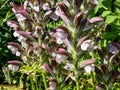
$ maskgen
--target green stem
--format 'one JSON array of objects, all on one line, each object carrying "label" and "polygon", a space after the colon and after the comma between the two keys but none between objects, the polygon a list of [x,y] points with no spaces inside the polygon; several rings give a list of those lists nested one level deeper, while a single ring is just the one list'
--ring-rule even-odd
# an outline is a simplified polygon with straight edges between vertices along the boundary
[{"label": "green stem", "polygon": [[[47,89],[47,84],[45,79],[45,75],[43,71],[42,73],[42,77],[45,89]],[[42,63],[43,59],[42,61],[42,56],[40,54],[40,59],[39,57],[40,60],[40,65],[41,63],[40,67],[41,66],[43,62]]]},{"label": "green stem", "polygon": [[10,1],[8,0],[4,2],[4,3],[0,8],[0,10],[6,6],[6,4]]},{"label": "green stem", "polygon": [[47,89],[47,83],[46,82],[44,73],[42,71],[42,76],[45,89]]},{"label": "green stem", "polygon": [[30,79],[32,86],[32,90],[35,90],[35,87],[34,82],[31,76],[30,75]]},{"label": "green stem", "polygon": [[79,87],[79,83],[80,82],[76,81],[77,90],[79,90],[80,86]]}]

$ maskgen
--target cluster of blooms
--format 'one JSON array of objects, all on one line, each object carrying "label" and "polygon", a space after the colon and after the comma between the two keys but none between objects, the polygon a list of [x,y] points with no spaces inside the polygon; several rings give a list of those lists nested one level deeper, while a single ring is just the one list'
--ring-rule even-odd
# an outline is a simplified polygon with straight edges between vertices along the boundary
[{"label": "cluster of blooms", "polygon": [[[38,61],[38,59],[42,57],[40,56],[48,57],[48,61],[46,61],[50,63],[46,63],[43,58],[42,63],[41,61],[38,63],[44,64],[40,66],[40,69],[42,69],[49,73],[51,76],[49,80],[49,85],[50,90],[56,90],[58,84],[61,80],[62,83],[68,77],[77,82],[78,73],[79,73],[78,69],[85,70],[85,72],[90,74],[93,70],[94,71],[96,72],[96,68],[94,62],[95,64],[96,60],[90,58],[86,58],[86,60],[81,60],[82,58],[82,54],[86,52],[90,52],[99,51],[99,48],[96,46],[95,39],[100,36],[97,33],[97,37],[93,37],[89,34],[87,33],[91,31],[91,29],[97,28],[97,24],[99,27],[103,25],[103,20],[102,18],[97,16],[92,18],[87,18],[90,13],[91,9],[97,4],[98,4],[98,0],[87,0],[86,5],[85,7],[82,3],[86,3],[82,0],[63,0],[63,2],[57,2],[59,3],[54,2],[55,8],[48,0],[39,2],[39,0],[25,0],[24,4],[20,6],[18,6],[14,3],[12,2],[11,4],[13,8],[12,9],[17,18],[18,22],[14,21],[8,21],[7,24],[14,29],[14,34],[13,32],[14,37],[17,37],[20,44],[14,43],[15,42],[10,42],[8,43],[8,47],[12,52],[12,53],[17,55],[15,56],[20,56],[23,60],[24,64],[29,64],[30,66],[33,62]],[[63,26],[59,26],[55,29],[48,32],[45,27],[47,27],[46,26],[45,22],[50,18],[54,20],[58,20],[60,18],[64,21],[65,25]],[[19,67],[18,66],[20,65],[16,64],[10,64],[17,61],[8,61],[9,65],[8,66],[10,70],[17,71]],[[110,44],[110,53],[115,54],[119,53],[119,51],[115,44]],[[60,74],[60,81],[55,77],[58,73],[60,71],[67,71]],[[42,17],[42,11],[46,13]],[[80,10],[84,8],[84,11]],[[76,65],[76,62],[80,62],[78,63]],[[70,8],[73,7],[73,9]]]}]

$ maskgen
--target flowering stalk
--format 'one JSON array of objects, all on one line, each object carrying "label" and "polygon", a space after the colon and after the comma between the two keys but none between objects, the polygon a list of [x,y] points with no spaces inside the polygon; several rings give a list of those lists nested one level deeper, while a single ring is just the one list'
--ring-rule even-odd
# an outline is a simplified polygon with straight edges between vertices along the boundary
[{"label": "flowering stalk", "polygon": [[[44,86],[46,90],[48,85],[46,83],[47,81],[45,75],[43,71],[47,72],[49,74],[50,78],[49,83],[49,87],[51,90],[55,90],[59,88],[60,86],[62,90],[65,83],[69,79],[76,83],[76,89],[79,90],[81,82],[80,81],[82,77],[82,72],[90,74],[92,72],[98,72],[100,71],[95,65],[96,60],[92,57],[92,59],[90,53],[98,51],[99,53],[100,49],[96,48],[99,42],[98,38],[103,34],[101,32],[100,34],[97,30],[101,31],[100,30],[104,31],[104,27],[103,19],[101,17],[95,16],[97,17],[92,17],[90,13],[91,13],[93,9],[96,5],[98,3],[97,0],[85,0],[87,1],[81,0],[63,0],[63,2],[57,2],[56,4],[56,0],[53,1],[52,3],[47,0],[39,2],[39,0],[25,0],[24,4],[18,7],[14,4],[16,3],[11,3],[13,7],[13,9],[12,9],[15,14],[17,18],[18,22],[13,21],[9,21],[7,22],[8,26],[13,27],[14,31],[14,36],[17,37],[20,44],[15,43],[11,42],[7,43],[10,45],[8,47],[12,52],[14,54],[21,57],[24,63],[19,72],[27,74],[28,76],[34,73],[36,75],[40,75],[42,69],[42,75]],[[61,19],[64,23],[64,25],[60,26],[58,26],[49,32],[48,30],[47,32],[47,27],[46,23],[49,19],[52,20],[57,20]],[[26,71],[27,67],[31,68],[32,66],[32,70],[30,70]],[[30,77],[32,83],[32,85],[34,80]],[[117,54],[119,52],[115,51],[117,52],[112,52]],[[103,27],[101,30],[99,27]]]}]

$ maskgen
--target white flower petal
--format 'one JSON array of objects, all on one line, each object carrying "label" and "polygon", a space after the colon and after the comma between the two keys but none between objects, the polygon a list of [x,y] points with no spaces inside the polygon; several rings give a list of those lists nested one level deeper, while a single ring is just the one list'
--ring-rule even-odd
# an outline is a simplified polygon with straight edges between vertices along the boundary
[{"label": "white flower petal", "polygon": [[37,12],[39,12],[40,11],[39,6],[40,5],[37,5],[32,8]]},{"label": "white flower petal", "polygon": [[92,67],[90,66],[86,66],[85,68],[84,66],[85,72],[90,73],[92,71]]},{"label": "white flower petal", "polygon": [[19,70],[19,66],[17,65],[9,64],[8,67],[9,69],[15,72]]},{"label": "white flower petal", "polygon": [[44,3],[43,6],[43,10],[49,10],[50,8],[50,4],[48,3]]},{"label": "white flower petal", "polygon": [[12,49],[14,47],[11,45],[7,45],[8,49]]},{"label": "white flower petal", "polygon": [[90,64],[92,65],[89,65],[85,67],[84,68],[85,72],[87,73],[91,73],[91,71],[94,71],[95,67],[94,69],[94,64]]},{"label": "white flower petal", "polygon": [[19,21],[23,21],[27,18],[25,17],[21,14],[16,14],[17,20]]},{"label": "white flower petal", "polygon": [[19,37],[21,35],[17,33],[17,32],[16,30],[13,34],[14,37]]},{"label": "white flower petal", "polygon": [[21,55],[19,51],[17,51],[16,54],[16,56],[20,56]]},{"label": "white flower petal", "polygon": [[26,40],[26,38],[21,35],[18,37],[18,41],[21,42],[23,41],[24,43]]},{"label": "white flower petal", "polygon": [[56,57],[56,62],[59,63],[60,63],[66,60],[67,58],[67,56],[62,54],[57,54]]},{"label": "white flower petal", "polygon": [[18,51],[18,48],[14,47],[10,49],[12,50],[10,51],[16,51],[14,52]]},{"label": "white flower petal", "polygon": [[63,42],[64,41],[60,39],[62,38],[57,38],[57,44],[62,44]]},{"label": "white flower petal", "polygon": [[81,48],[83,51],[87,51],[89,46],[91,46],[91,40],[87,40],[85,41],[81,44]]},{"label": "white flower petal", "polygon": [[55,90],[56,88],[56,84],[57,86],[56,82],[49,82],[49,84],[50,88],[49,86],[50,90]]}]

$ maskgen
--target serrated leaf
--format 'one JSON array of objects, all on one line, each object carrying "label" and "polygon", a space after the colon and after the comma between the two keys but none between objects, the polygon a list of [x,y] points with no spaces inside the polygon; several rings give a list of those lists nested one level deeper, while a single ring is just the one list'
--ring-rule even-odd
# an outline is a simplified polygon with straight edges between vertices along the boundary
[{"label": "serrated leaf", "polygon": [[116,26],[120,26],[120,18],[119,20],[118,18],[114,20],[113,24]]},{"label": "serrated leaf", "polygon": [[106,17],[107,15],[111,14],[111,11],[105,11],[102,13],[102,17]]},{"label": "serrated leaf", "polygon": [[116,0],[114,3],[114,5],[120,8],[120,0]]},{"label": "serrated leaf", "polygon": [[117,19],[117,17],[113,15],[110,15],[106,17],[105,23],[108,24],[112,23],[113,22]]}]

